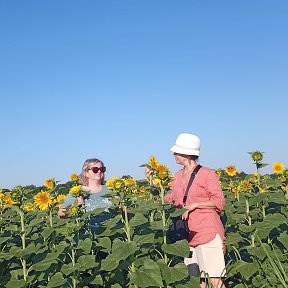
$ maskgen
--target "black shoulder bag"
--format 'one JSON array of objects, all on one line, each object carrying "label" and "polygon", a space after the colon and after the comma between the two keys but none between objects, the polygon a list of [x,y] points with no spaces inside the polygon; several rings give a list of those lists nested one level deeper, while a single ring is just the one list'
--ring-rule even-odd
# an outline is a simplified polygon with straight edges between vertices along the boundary
[{"label": "black shoulder bag", "polygon": [[[167,233],[167,235],[171,243],[175,243],[177,241],[186,239],[187,241],[189,234],[189,230],[187,221],[182,219],[180,214],[180,216],[175,217],[171,217],[172,222],[169,227]],[[197,165],[191,174],[183,199],[183,203],[185,204],[186,202],[188,193],[196,174],[202,166],[201,165]]]}]

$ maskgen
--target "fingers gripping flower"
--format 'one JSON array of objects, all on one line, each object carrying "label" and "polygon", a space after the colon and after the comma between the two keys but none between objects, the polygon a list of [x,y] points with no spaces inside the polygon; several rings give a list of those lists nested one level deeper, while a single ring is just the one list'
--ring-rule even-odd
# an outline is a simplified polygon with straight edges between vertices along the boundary
[{"label": "fingers gripping flower", "polygon": [[158,186],[164,184],[170,183],[173,176],[169,171],[167,167],[167,166],[161,164],[157,161],[153,155],[149,158],[148,164],[142,165],[145,166],[151,171],[150,178],[152,175],[153,183]]}]

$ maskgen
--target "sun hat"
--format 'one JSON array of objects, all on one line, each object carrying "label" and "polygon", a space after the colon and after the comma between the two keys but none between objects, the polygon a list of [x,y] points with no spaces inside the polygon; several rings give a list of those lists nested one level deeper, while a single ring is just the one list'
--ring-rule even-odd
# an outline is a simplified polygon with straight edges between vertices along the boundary
[{"label": "sun hat", "polygon": [[200,140],[198,136],[192,134],[186,133],[182,133],[178,135],[175,145],[170,149],[173,152],[186,155],[194,155],[199,156],[200,150]]}]

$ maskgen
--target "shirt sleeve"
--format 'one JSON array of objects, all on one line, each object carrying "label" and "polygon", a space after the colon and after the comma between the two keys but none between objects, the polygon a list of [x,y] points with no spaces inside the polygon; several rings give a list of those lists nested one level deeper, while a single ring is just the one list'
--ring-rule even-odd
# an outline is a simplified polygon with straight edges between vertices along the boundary
[{"label": "shirt sleeve", "polygon": [[225,206],[225,198],[220,184],[219,177],[214,171],[211,171],[208,175],[206,184],[207,186],[207,188],[206,188],[209,194],[209,200],[214,204],[216,208],[215,210],[220,213],[224,208]]}]

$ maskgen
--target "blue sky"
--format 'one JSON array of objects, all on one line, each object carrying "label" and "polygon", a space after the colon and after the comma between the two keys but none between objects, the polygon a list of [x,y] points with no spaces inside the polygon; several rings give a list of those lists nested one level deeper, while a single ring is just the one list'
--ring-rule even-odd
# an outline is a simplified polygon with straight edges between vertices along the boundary
[{"label": "blue sky", "polygon": [[98,0],[76,1],[67,0],[35,1],[0,1],[0,96],[1,102],[0,125],[1,132],[0,173],[0,188],[12,188],[16,185],[42,185],[47,178],[54,178],[61,183],[66,183],[71,173],[79,173],[84,160],[91,157],[102,159],[107,167],[106,177],[130,175],[138,179],[143,179],[143,168],[139,168],[153,155],[173,172],[180,168],[175,162],[170,149],[179,133],[188,132],[198,135],[202,142],[200,164],[214,168],[224,168],[228,165],[235,165],[239,171],[251,173],[256,170],[248,152],[258,150],[264,152],[264,162],[269,164],[262,173],[271,173],[272,162],[281,162],[288,166],[287,140],[288,74],[288,2],[283,0],[271,1],[204,1],[188,0],[102,1]]}]

